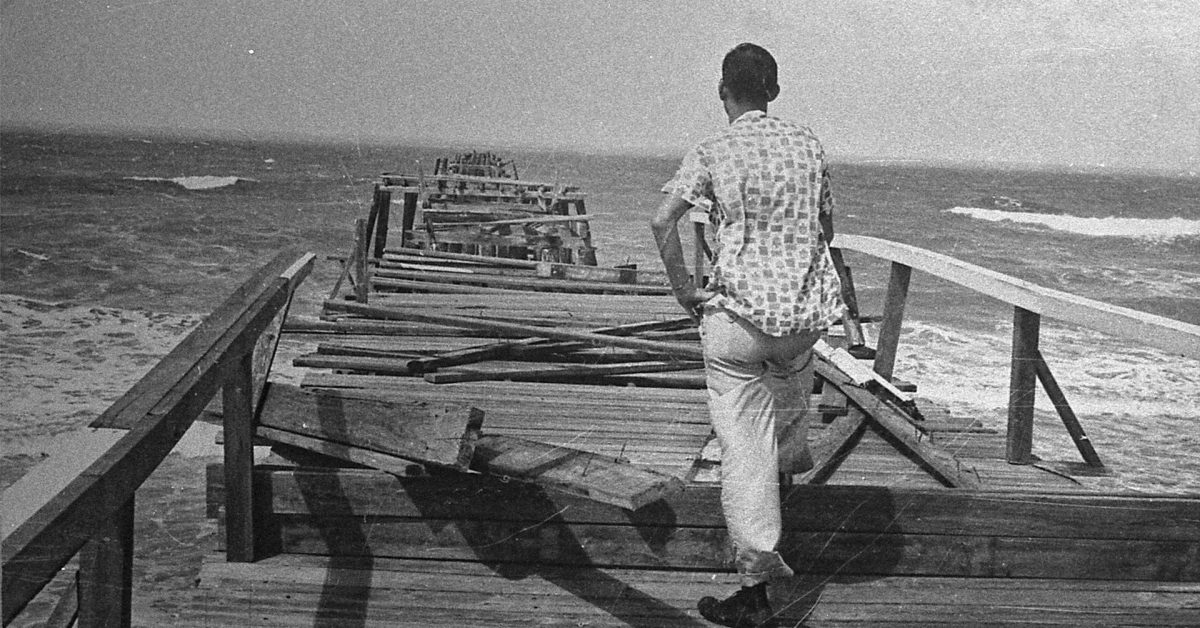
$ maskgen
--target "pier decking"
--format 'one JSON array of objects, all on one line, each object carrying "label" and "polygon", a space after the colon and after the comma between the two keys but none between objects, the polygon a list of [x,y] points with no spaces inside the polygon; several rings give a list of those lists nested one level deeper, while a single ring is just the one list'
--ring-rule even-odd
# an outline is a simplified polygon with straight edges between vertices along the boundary
[{"label": "pier decking", "polygon": [[[711,443],[697,339],[655,273],[539,262],[481,260],[458,253],[391,249],[362,228],[346,274],[355,284],[333,291],[320,320],[289,319],[281,333],[310,347],[294,363],[308,371],[297,385],[261,384],[261,365],[276,353],[271,324],[287,314],[286,297],[307,271],[279,260],[255,277],[100,420],[116,443],[60,491],[40,496],[35,477],[5,493],[4,624],[82,547],[78,584],[53,613],[61,625],[129,625],[133,491],[197,415],[224,422],[226,458],[208,469],[208,514],[219,522],[218,542],[201,567],[193,602],[179,626],[703,626],[694,604],[702,595],[725,595],[737,587],[719,501],[719,454]],[[935,271],[1014,304],[1014,402],[1006,431],[947,412],[920,398],[920,383],[890,382],[909,396],[897,397],[822,359],[809,406],[814,409],[809,439],[817,466],[783,486],[784,554],[798,576],[771,589],[780,626],[1083,625],[1200,625],[1200,497],[1138,494],[1103,488],[1103,471],[1068,406],[1062,417],[1084,460],[1043,462],[1031,456],[1025,422],[1033,387],[1057,388],[1037,351],[1037,316],[1081,318],[1101,329],[1130,333],[1129,320],[1154,328],[1159,343],[1196,360],[1200,333],[1186,325],[1077,300],[866,238],[839,236],[845,248],[892,260],[892,276],[871,368],[891,375],[910,270]],[[204,410],[219,389],[224,402]]]},{"label": "pier decking", "polygon": [[[652,344],[571,344],[574,334],[678,320],[678,305],[662,291],[656,275],[556,280],[550,273],[493,266],[465,256],[425,254],[395,249],[376,260],[368,305],[346,302],[341,294],[326,304],[326,320],[293,324],[292,333],[307,334],[315,350],[295,360],[310,370],[300,386],[311,394],[380,400],[401,405],[451,400],[483,410],[483,437],[514,437],[602,457],[677,478],[683,488],[633,510],[587,494],[587,467],[567,479],[460,473],[431,467],[399,473],[359,468],[279,447],[255,469],[263,560],[249,565],[227,562],[219,550],[204,563],[192,626],[251,621],[256,625],[503,626],[702,626],[695,600],[736,589],[719,502],[719,463],[712,458],[702,371],[686,355],[658,352]],[[772,589],[781,625],[1184,625],[1200,621],[1198,499],[1131,495],[1092,489],[1080,482],[1104,472],[1081,461],[1008,462],[1009,435],[920,401],[921,424],[906,424],[912,438],[902,438],[872,420],[824,377],[809,402],[817,411],[809,437],[820,467],[784,489],[785,555],[801,575]],[[649,342],[695,343],[694,332],[681,325],[636,334]],[[210,470],[210,510],[219,517],[224,497],[219,467]],[[969,488],[951,488],[930,462],[951,463]],[[391,283],[391,272],[417,262],[427,265],[402,285]],[[528,350],[540,338],[520,326],[537,326],[560,351]],[[483,359],[473,349],[516,344]]]}]

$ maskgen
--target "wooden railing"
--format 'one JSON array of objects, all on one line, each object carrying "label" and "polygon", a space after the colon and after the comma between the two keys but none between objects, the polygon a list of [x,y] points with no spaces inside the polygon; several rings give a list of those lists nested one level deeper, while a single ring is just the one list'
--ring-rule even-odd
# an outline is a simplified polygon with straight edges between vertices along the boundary
[{"label": "wooden railing", "polygon": [[1115,336],[1134,340],[1186,359],[1200,360],[1200,326],[1109,304],[1046,288],[941,254],[908,245],[870,237],[840,234],[833,241],[837,247],[891,261],[891,269],[876,349],[875,371],[886,377],[892,376],[912,269],[919,270],[1012,305],[1014,318],[1008,411],[1007,458],[1010,463],[1025,464],[1032,462],[1033,415],[1036,383],[1040,381],[1087,464],[1100,467],[1100,461],[1039,350],[1040,321],[1043,316],[1086,327]]},{"label": "wooden railing", "polygon": [[253,536],[251,479],[253,416],[281,323],[296,285],[311,271],[314,256],[290,252],[279,255],[250,278],[158,364],[92,424],[92,429],[69,443],[3,493],[0,502],[2,517],[2,618],[7,626],[74,556],[79,554],[79,568],[74,582],[52,611],[47,626],[70,626],[77,618],[79,626],[130,626],[134,535],[135,492],[168,454],[200,414],[219,392],[223,409],[229,560],[253,560]]}]

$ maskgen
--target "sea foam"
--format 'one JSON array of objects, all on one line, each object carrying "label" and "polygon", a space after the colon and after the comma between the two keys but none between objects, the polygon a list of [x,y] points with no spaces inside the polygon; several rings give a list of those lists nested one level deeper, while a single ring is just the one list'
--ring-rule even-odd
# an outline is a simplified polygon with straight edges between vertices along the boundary
[{"label": "sea foam", "polygon": [[1009,222],[1042,226],[1054,230],[1096,237],[1118,237],[1165,241],[1181,238],[1200,237],[1200,220],[1179,217],[1163,218],[1084,217],[1061,214],[1051,214],[970,207],[955,207],[944,211],[991,222]]},{"label": "sea foam", "polygon": [[235,184],[239,181],[251,181],[255,180],[234,176],[221,176],[203,175],[201,176],[185,176],[172,178],[132,176],[125,179],[139,181],[160,181],[173,183],[190,190],[206,190],[230,186]]}]

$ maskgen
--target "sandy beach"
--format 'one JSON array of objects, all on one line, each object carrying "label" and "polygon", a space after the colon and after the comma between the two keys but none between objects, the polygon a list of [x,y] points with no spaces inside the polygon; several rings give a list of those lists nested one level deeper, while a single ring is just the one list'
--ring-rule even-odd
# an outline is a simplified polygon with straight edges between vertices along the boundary
[{"label": "sandy beach", "polygon": [[[0,490],[6,489],[40,464],[53,464],[63,442],[88,436],[88,424],[143,376],[202,320],[200,315],[159,313],[98,306],[57,304],[0,293],[0,443]],[[184,612],[196,584],[202,557],[216,547],[216,521],[205,517],[205,467],[221,460],[222,451],[216,440],[220,427],[197,421],[136,494],[133,626],[158,627],[170,624]],[[45,619],[76,569],[74,560],[30,606],[13,627],[37,626]],[[284,341],[271,379],[289,381],[295,377],[290,358],[304,350],[303,343]],[[305,303],[297,302],[295,310],[305,312]]]}]

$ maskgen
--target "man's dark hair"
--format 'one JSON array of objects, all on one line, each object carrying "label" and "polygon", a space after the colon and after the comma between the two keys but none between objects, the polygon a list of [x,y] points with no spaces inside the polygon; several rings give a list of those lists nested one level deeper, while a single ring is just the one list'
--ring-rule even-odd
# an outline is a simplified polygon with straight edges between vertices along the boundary
[{"label": "man's dark hair", "polygon": [[749,43],[742,43],[730,50],[724,58],[722,66],[722,83],[735,99],[744,100],[769,102],[778,91],[777,76],[777,63],[771,54],[762,47]]}]

